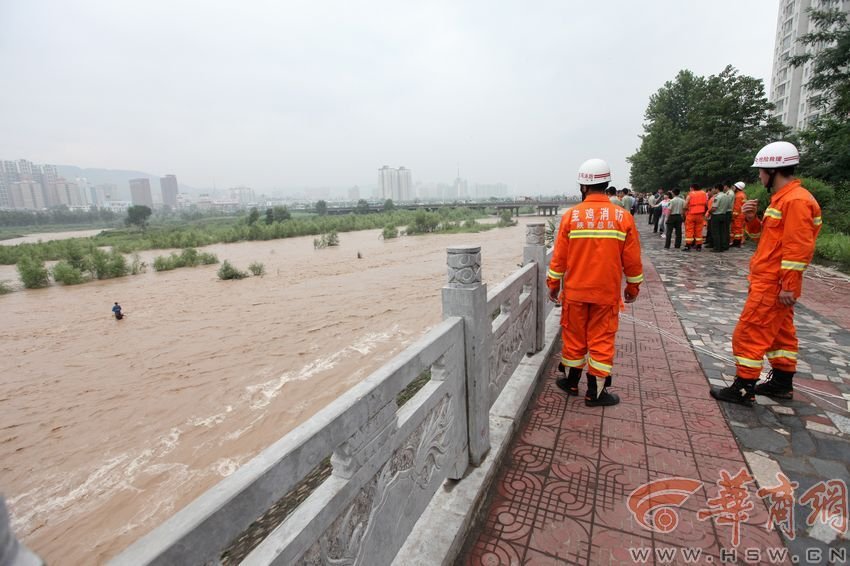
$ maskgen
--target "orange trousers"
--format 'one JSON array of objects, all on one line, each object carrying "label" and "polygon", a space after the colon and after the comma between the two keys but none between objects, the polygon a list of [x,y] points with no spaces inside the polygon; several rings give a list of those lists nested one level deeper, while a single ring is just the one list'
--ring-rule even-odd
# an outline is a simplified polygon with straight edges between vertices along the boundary
[{"label": "orange trousers", "polygon": [[619,321],[619,305],[602,305],[590,303],[579,303],[565,301],[562,306],[561,322],[563,343],[562,354],[562,363],[568,368],[582,368],[588,364],[588,373],[597,377],[606,377],[611,374],[615,351],[615,339]]},{"label": "orange trousers", "polygon": [[703,244],[703,232],[705,225],[705,218],[703,214],[690,214],[686,216],[685,223],[685,245],[687,246]]},{"label": "orange trousers", "polygon": [[734,214],[733,212],[733,216],[731,226],[731,231],[730,242],[743,242],[744,238],[744,218],[742,213]]},{"label": "orange trousers", "polygon": [[758,379],[763,365],[763,359],[766,355],[772,368],[792,372],[796,371],[798,344],[795,327],[793,323],[794,307],[782,305],[777,299],[777,292],[772,289],[765,292],[750,292],[732,337],[732,347],[736,362],[736,372],[739,377],[746,379]]}]

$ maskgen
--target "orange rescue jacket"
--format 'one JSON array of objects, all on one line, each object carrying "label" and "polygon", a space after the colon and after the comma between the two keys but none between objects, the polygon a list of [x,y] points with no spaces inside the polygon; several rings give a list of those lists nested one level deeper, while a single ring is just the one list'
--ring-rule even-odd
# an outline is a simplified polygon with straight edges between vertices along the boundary
[{"label": "orange rescue jacket", "polygon": [[745,233],[758,241],[757,249],[751,259],[749,279],[754,290],[764,292],[793,291],[795,298],[801,295],[803,273],[811,261],[815,248],[815,242],[822,225],[820,206],[808,190],[802,187],[799,180],[794,179],[777,191],[771,198],[770,204],[761,220],[755,218],[746,224]]},{"label": "orange rescue jacket", "polygon": [[741,213],[742,208],[743,204],[746,200],[746,195],[743,190],[736,190],[734,197],[733,210],[732,210],[734,217]]},{"label": "orange rescue jacket", "polygon": [[587,196],[583,202],[567,210],[561,220],[547,277],[547,286],[552,290],[561,289],[560,298],[565,301],[611,305],[619,304],[623,273],[628,283],[639,284],[643,281],[639,235],[632,216],[621,207],[611,204],[606,195],[593,193]]},{"label": "orange rescue jacket", "polygon": [[687,215],[700,215],[706,213],[706,206],[708,198],[706,192],[701,189],[697,189],[689,192],[687,199]]}]

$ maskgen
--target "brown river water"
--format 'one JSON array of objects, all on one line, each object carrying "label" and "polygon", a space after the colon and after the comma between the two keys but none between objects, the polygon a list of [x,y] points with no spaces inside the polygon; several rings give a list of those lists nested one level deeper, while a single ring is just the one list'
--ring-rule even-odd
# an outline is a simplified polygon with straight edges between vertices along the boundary
[{"label": "brown river water", "polygon": [[[340,234],[340,247],[314,251],[311,237],[220,245],[204,248],[244,269],[253,261],[264,262],[268,274],[239,281],[218,281],[215,266],[203,266],[64,287],[19,291],[0,297],[0,488],[11,508],[13,528],[21,539],[51,564],[92,564],[106,561],[375,370],[441,320],[440,290],[446,279],[446,247],[470,243],[482,245],[483,277],[491,288],[516,269],[521,260],[526,222],[543,220],[527,216],[518,226],[474,234],[416,236],[383,242],[375,230]],[[118,300],[128,315],[122,322],[114,320],[109,309]],[[0,279],[17,280],[14,266],[0,266]],[[165,251],[142,254],[146,262]]]}]

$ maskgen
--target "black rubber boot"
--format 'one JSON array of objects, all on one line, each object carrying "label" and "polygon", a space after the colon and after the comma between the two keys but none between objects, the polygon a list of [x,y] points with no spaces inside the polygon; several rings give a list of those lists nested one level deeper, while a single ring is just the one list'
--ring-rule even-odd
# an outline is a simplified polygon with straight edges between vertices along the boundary
[{"label": "black rubber boot", "polygon": [[[556,380],[556,385],[570,396],[576,396],[579,394],[578,387],[580,381],[582,369],[580,368],[569,368],[569,372],[565,377],[561,377]],[[559,364],[559,369],[562,373],[565,371],[563,364]]]},{"label": "black rubber boot", "polygon": [[588,389],[585,398],[585,405],[589,407],[602,406],[613,406],[618,404],[620,400],[618,395],[610,393],[608,389],[611,383],[611,375],[602,378],[598,378],[588,373],[587,378]]},{"label": "black rubber boot", "polygon": [[702,246],[703,245],[699,244],[696,247],[696,251],[701,252],[702,250]]},{"label": "black rubber boot", "polygon": [[766,380],[756,385],[754,390],[756,395],[763,395],[774,398],[785,399],[793,399],[793,386],[792,381],[795,373],[777,369],[771,369]]},{"label": "black rubber boot", "polygon": [[686,252],[690,252],[691,250],[690,246],[688,245],[686,245],[683,249],[682,247],[682,251]]},{"label": "black rubber boot", "polygon": [[737,240],[736,240],[731,243],[731,247],[741,247],[741,242]]},{"label": "black rubber boot", "polygon": [[754,391],[756,380],[743,379],[737,376],[731,386],[723,388],[713,387],[709,390],[712,397],[719,401],[734,403],[743,405],[751,408],[755,402],[755,393]]}]

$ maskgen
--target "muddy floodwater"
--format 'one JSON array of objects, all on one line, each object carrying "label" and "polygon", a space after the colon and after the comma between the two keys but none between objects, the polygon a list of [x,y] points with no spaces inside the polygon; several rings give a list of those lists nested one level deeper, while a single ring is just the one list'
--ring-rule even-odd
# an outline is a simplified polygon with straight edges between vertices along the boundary
[{"label": "muddy floodwater", "polygon": [[[264,263],[268,274],[239,281],[218,281],[215,265],[182,269],[64,287],[19,291],[0,297],[0,489],[10,506],[14,531],[50,564],[92,564],[106,561],[372,372],[441,320],[440,290],[446,279],[446,247],[467,243],[482,244],[483,278],[491,287],[519,267],[526,223],[542,218],[522,218],[519,226],[474,234],[418,236],[383,242],[377,230],[340,234],[340,247],[314,251],[311,237],[210,246],[206,249],[244,269],[255,260]],[[123,321],[114,321],[109,310],[117,300],[128,314]],[[17,280],[14,266],[0,266],[0,279]],[[166,251],[143,253],[146,262]]]}]

